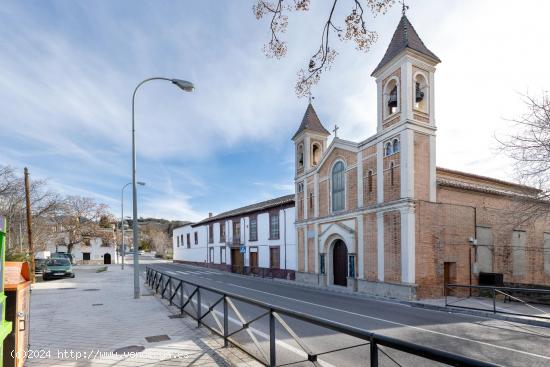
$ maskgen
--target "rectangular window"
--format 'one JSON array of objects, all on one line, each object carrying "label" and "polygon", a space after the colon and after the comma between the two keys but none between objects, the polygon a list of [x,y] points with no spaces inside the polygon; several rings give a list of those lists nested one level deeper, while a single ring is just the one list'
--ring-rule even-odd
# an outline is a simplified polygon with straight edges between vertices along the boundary
[{"label": "rectangular window", "polygon": [[249,240],[252,241],[256,241],[258,240],[257,225],[257,217],[250,217],[249,230]]},{"label": "rectangular window", "polygon": [[214,263],[214,247],[210,247],[209,250],[209,261],[210,263]]},{"label": "rectangular window", "polygon": [[240,244],[240,220],[238,221],[234,221],[233,224],[233,243],[238,244]]},{"label": "rectangular window", "polygon": [[355,278],[355,255],[350,254],[348,257],[348,267],[349,271],[348,273],[348,277],[353,278]]},{"label": "rectangular window", "polygon": [[220,249],[220,262],[221,264],[225,264],[226,262],[226,250],[225,246],[221,246]]},{"label": "rectangular window", "polygon": [[225,222],[220,222],[219,226],[220,230],[220,243],[226,242],[225,241]]},{"label": "rectangular window", "polygon": [[184,244],[183,235],[182,233],[180,236],[180,243],[182,247]]},{"label": "rectangular window", "polygon": [[279,269],[280,267],[280,247],[270,247],[270,267],[273,269]]},{"label": "rectangular window", "polygon": [[197,245],[198,245],[198,232],[194,232],[194,244]]},{"label": "rectangular window", "polygon": [[275,213],[270,213],[269,217],[270,223],[270,238],[268,239],[279,239],[279,213],[277,212],[273,212]]},{"label": "rectangular window", "polygon": [[210,223],[208,227],[208,243],[213,243],[214,241],[213,236],[214,238],[213,227],[213,223]]},{"label": "rectangular window", "polygon": [[88,252],[83,252],[82,255],[83,255],[83,259],[84,261],[89,260],[90,260],[91,256],[90,258],[90,253]]},{"label": "rectangular window", "polygon": [[320,274],[325,274],[325,254],[320,254]]},{"label": "rectangular window", "polygon": [[181,237],[177,236],[177,247],[180,247],[180,238]]},{"label": "rectangular window", "polygon": [[187,242],[187,248],[190,248],[191,241],[190,240],[190,233],[187,233],[186,237],[188,238],[186,238]]}]

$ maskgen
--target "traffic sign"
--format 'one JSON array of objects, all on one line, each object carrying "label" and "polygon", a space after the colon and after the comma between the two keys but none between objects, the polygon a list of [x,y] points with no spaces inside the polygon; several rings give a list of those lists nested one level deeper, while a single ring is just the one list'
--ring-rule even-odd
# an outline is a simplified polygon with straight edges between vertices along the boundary
[{"label": "traffic sign", "polygon": [[240,245],[240,253],[246,253],[246,246],[244,245]]}]

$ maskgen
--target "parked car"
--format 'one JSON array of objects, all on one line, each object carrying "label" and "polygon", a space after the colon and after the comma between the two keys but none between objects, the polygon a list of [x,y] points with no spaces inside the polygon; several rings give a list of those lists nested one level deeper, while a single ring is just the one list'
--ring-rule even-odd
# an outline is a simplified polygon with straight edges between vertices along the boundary
[{"label": "parked car", "polygon": [[70,262],[67,258],[49,258],[46,262],[43,268],[42,275],[44,280],[67,277],[74,278],[75,276],[72,266]]},{"label": "parked car", "polygon": [[138,253],[140,255],[145,255],[145,251],[143,250],[139,250]]},{"label": "parked car", "polygon": [[50,258],[63,259],[65,259],[64,258],[69,260],[71,264],[74,264],[74,258],[72,254],[62,253],[57,252],[51,254]]},{"label": "parked car", "polygon": [[42,273],[43,270],[48,259],[38,258],[36,258],[35,261],[35,273]]}]

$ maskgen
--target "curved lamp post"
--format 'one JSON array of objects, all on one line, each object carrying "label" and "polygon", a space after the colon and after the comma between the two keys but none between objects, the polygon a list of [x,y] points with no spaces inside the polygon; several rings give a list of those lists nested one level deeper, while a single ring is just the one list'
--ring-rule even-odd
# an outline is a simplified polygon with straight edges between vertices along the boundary
[{"label": "curved lamp post", "polygon": [[[120,252],[122,260],[121,262],[122,266],[121,265],[122,271],[124,268],[125,256],[124,229],[124,189],[128,186],[132,184],[132,182],[128,183],[122,187],[121,194],[121,235],[121,248]],[[145,183],[143,182],[138,181],[137,184],[141,186],[145,186]]]},{"label": "curved lamp post", "polygon": [[168,81],[175,85],[184,91],[191,92],[194,90],[194,86],[191,82],[179,79],[173,79],[161,77],[153,77],[141,81],[136,87],[133,93],[132,100],[132,174],[133,208],[133,220],[132,224],[133,228],[133,245],[134,249],[133,254],[134,280],[134,298],[140,298],[139,271],[139,258],[138,254],[139,240],[138,226],[137,209],[137,193],[136,170],[136,158],[135,135],[135,96],[140,86],[149,81],[158,80]]}]

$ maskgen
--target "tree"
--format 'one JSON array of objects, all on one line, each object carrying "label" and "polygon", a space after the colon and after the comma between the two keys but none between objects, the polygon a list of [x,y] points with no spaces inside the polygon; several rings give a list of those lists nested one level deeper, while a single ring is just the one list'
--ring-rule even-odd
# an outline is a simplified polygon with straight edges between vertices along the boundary
[{"label": "tree", "polygon": [[[320,43],[309,60],[307,68],[302,68],[298,73],[298,78],[295,88],[296,94],[301,97],[309,94],[313,85],[319,82],[322,72],[330,69],[338,53],[330,44],[330,35],[334,31],[340,41],[353,41],[358,51],[368,52],[370,48],[378,39],[378,34],[374,31],[368,29],[365,19],[365,10],[369,10],[373,15],[384,14],[394,4],[396,0],[331,0],[328,13],[321,32]],[[287,45],[285,41],[281,39],[281,35],[286,31],[288,24],[288,13],[292,11],[308,12],[312,0],[257,0],[253,6],[253,12],[257,20],[269,17],[270,23],[271,40],[264,47],[264,52],[267,57],[273,57],[280,59],[286,55]],[[334,19],[337,4],[344,2],[351,6],[349,12],[343,19],[344,26],[339,26]],[[407,7],[403,4],[403,11]]]},{"label": "tree", "polygon": [[114,231],[100,227],[100,221],[102,217],[108,217],[108,209],[106,205],[102,204],[91,198],[76,196],[68,196],[64,201],[56,217],[57,230],[63,241],[59,243],[67,246],[67,252],[71,253],[73,247],[77,244],[82,244],[89,245],[91,240],[95,238],[100,238],[103,244],[110,243],[114,237]]},{"label": "tree", "polygon": [[514,168],[521,183],[537,188],[536,192],[531,194],[529,200],[522,200],[521,212],[525,218],[531,218],[549,214],[550,184],[550,96],[548,92],[544,92],[540,97],[525,95],[523,101],[526,107],[526,111],[521,117],[510,120],[514,125],[516,132],[504,138],[497,138],[500,150],[514,161]]},{"label": "tree", "polygon": [[[26,210],[24,184],[23,177],[17,175],[16,171],[13,167],[5,166],[0,166],[0,214],[6,217],[8,221],[8,234],[7,236],[8,248],[14,248],[19,245],[20,249],[27,244],[26,216],[25,211]],[[35,243],[35,250],[40,251],[53,236],[51,229],[52,223],[50,216],[56,212],[61,202],[59,195],[49,190],[45,180],[31,180],[30,185],[30,196],[33,215],[33,243]]]}]

